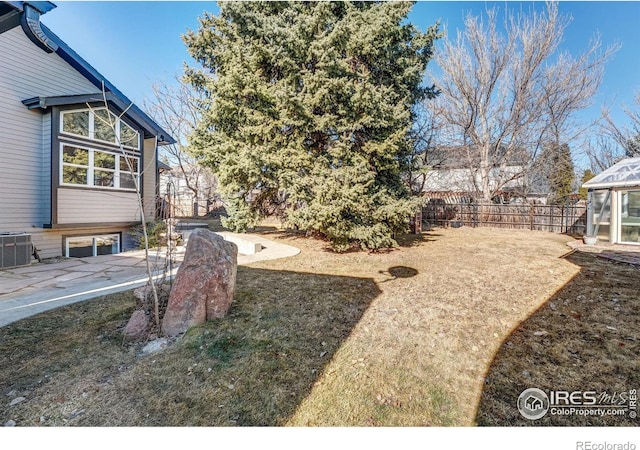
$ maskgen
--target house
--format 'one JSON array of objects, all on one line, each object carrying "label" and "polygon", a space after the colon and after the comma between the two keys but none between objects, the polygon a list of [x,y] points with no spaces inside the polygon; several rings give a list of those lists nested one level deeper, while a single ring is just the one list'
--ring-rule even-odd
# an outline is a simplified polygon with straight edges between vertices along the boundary
[{"label": "house", "polygon": [[[467,145],[457,147],[445,147],[433,150],[427,155],[426,162],[428,170],[414,181],[416,190],[421,191],[425,197],[445,199],[453,199],[457,202],[465,202],[482,197],[482,182],[480,172],[480,155],[478,150]],[[490,167],[488,180],[490,191],[495,193],[494,200],[499,203],[507,203],[516,199],[525,199],[529,201],[539,201],[546,198],[546,194],[542,195],[531,193],[530,185],[533,184],[527,179],[526,157],[515,154],[502,156],[499,162]]]},{"label": "house", "polygon": [[217,188],[217,181],[215,176],[207,169],[193,163],[181,163],[162,171],[160,178],[160,196],[170,208],[170,216],[175,217],[196,217],[210,214],[214,210],[221,207],[222,203]]},{"label": "house", "polygon": [[[134,179],[140,182],[144,213],[147,218],[154,216],[157,194],[157,147],[173,143],[174,139],[40,21],[41,16],[56,7],[52,2],[0,1],[0,236],[25,233],[42,258],[61,256],[85,256],[116,253],[127,249],[127,229],[141,222],[141,211],[134,186]],[[110,117],[114,126],[107,124]]]},{"label": "house", "polygon": [[627,244],[640,245],[640,157],[623,159],[585,183],[583,187],[588,189],[587,216],[587,235],[592,236],[597,235],[599,241],[607,242],[613,244]]}]

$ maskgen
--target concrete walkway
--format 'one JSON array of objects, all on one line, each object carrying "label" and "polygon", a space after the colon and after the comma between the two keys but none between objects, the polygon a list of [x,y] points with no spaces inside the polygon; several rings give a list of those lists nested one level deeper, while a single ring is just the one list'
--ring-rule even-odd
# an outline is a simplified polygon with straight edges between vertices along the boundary
[{"label": "concrete walkway", "polygon": [[[143,251],[133,251],[112,255],[67,259],[60,262],[48,263],[38,263],[23,267],[0,270],[0,327],[33,315],[59,307],[105,295],[133,289],[146,284],[146,265]],[[260,261],[294,256],[299,253],[299,249],[267,239],[257,235],[241,235],[261,244],[264,249],[253,255],[238,255],[238,265],[245,265]],[[162,277],[163,263],[163,254],[151,250],[149,259],[156,278]],[[184,256],[185,247],[178,247],[175,256],[176,266],[172,268],[171,275],[175,274]]]}]

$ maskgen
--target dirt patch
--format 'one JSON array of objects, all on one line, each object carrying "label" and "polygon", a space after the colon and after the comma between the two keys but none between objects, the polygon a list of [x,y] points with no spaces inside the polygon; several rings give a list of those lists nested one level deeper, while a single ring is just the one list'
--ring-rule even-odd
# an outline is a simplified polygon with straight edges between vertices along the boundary
[{"label": "dirt patch", "polygon": [[603,258],[599,255],[575,252],[565,259],[580,267],[580,272],[537,311],[513,331],[497,353],[487,375],[481,403],[478,410],[477,420],[480,425],[502,426],[507,425],[530,426],[637,426],[640,422],[626,415],[563,415],[547,413],[543,418],[533,421],[524,418],[519,414],[514,400],[525,388],[536,387],[545,391],[596,391],[599,404],[628,405],[629,390],[640,387],[640,374],[637,369],[640,350],[640,318],[639,314],[640,270],[638,266],[623,264]]}]

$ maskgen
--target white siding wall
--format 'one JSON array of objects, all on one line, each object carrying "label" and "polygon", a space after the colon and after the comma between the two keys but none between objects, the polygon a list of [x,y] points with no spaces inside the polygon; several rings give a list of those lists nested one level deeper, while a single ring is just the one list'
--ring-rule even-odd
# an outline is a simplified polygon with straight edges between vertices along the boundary
[{"label": "white siding wall", "polygon": [[141,221],[136,192],[125,192],[59,188],[57,192],[58,196],[58,224],[77,224],[119,222],[134,222]]}]

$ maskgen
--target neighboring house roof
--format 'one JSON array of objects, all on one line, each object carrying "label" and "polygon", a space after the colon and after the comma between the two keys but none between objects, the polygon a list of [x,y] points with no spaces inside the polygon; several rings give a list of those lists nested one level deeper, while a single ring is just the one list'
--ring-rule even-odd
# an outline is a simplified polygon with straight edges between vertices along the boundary
[{"label": "neighboring house roof", "polygon": [[[464,146],[445,146],[430,150],[427,156],[427,164],[435,170],[444,169],[475,169],[479,168],[481,160],[480,153],[480,149],[474,146],[466,145]],[[500,156],[504,155],[504,161],[497,162],[492,158],[493,163],[491,167],[499,167],[501,162],[504,162],[507,167],[521,167],[525,165],[527,160],[523,151],[512,152],[505,156],[506,150],[501,146],[502,154]]]},{"label": "neighboring house roof", "polygon": [[640,157],[634,158],[627,158],[620,161],[582,185],[585,189],[600,189],[616,187],[623,187],[640,186]]},{"label": "neighboring house roof", "polygon": [[171,166],[159,160],[158,159],[157,165],[158,163],[158,170],[162,172],[168,172],[172,170]]},{"label": "neighboring house roof", "polygon": [[[145,137],[158,136],[158,145],[168,145],[176,142],[174,138],[143,111],[139,108],[109,81],[48,28],[39,21],[40,16],[57,6],[50,2],[20,2],[13,1],[0,3],[0,33],[21,24],[25,32],[34,43],[49,53],[54,52],[80,73],[102,92],[104,82],[104,89],[107,93],[107,100],[123,111],[127,110],[127,116],[141,126],[145,133]],[[22,102],[31,109],[57,105],[61,105],[91,101],[102,101],[94,94],[84,96],[46,97],[35,97]]]}]

